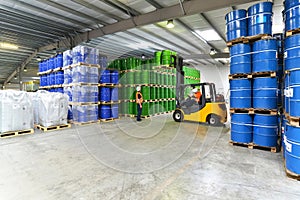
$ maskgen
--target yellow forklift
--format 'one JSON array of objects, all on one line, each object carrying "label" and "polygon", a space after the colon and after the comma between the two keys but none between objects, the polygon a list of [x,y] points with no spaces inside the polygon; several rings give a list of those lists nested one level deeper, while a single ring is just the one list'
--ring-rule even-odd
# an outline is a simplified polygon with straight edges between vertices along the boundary
[{"label": "yellow forklift", "polygon": [[[203,123],[207,123],[211,125],[220,125],[224,124],[227,120],[227,113],[224,96],[216,94],[215,85],[214,83],[205,83],[187,84],[183,84],[184,82],[183,60],[181,57],[177,57],[176,62],[175,60],[177,82],[176,83],[176,109],[173,114],[173,118],[176,122],[189,121],[199,122]],[[194,99],[193,94],[186,94],[190,91],[195,91],[195,88],[197,88],[196,90],[202,94],[199,100]]]}]

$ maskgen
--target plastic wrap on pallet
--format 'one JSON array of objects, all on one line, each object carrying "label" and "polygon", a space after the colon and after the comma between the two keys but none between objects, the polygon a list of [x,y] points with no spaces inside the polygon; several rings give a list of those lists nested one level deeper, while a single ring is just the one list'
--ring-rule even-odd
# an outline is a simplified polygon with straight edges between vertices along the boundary
[{"label": "plastic wrap on pallet", "polygon": [[56,125],[67,124],[68,104],[68,97],[66,94],[56,93],[44,92],[40,92],[42,93],[38,93],[38,114],[39,124],[46,127]]},{"label": "plastic wrap on pallet", "polygon": [[0,132],[15,131],[20,130],[24,130],[33,128],[33,109],[30,96],[26,92],[20,91],[4,90],[6,91],[0,91],[0,113],[1,117],[0,122]]},{"label": "plastic wrap on pallet", "polygon": [[77,64],[77,63],[81,62],[89,64],[97,64],[96,61],[96,56],[97,50],[93,48],[82,46],[79,45],[79,46],[74,47],[72,50],[72,52],[73,64]]},{"label": "plastic wrap on pallet", "polygon": [[67,66],[71,65],[73,60],[72,59],[72,51],[70,50],[66,50],[68,51],[63,52],[63,65],[64,67]]}]

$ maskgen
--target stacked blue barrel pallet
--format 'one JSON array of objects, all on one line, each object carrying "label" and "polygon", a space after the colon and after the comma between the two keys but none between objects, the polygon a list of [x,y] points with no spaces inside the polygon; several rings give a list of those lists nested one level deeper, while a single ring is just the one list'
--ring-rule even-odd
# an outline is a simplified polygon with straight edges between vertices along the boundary
[{"label": "stacked blue barrel pallet", "polygon": [[118,70],[108,69],[106,69],[106,66],[103,66],[104,70],[101,70],[100,74],[99,85],[99,92],[100,96],[99,97],[100,101],[99,110],[99,119],[102,120],[115,119],[119,117],[119,74]]},{"label": "stacked blue barrel pallet", "polygon": [[64,80],[63,77],[63,69],[62,71],[63,63],[63,56],[62,54],[58,54],[55,56],[50,58],[43,61],[39,63],[39,73],[38,73],[40,77],[40,89],[45,89],[50,91],[51,92],[58,92],[63,93],[63,90],[62,85]]},{"label": "stacked blue barrel pallet", "polygon": [[83,46],[77,46],[70,50],[63,53],[64,73],[64,91],[69,97],[70,106],[69,109],[69,119],[73,119],[74,123],[81,123],[94,122],[98,121],[98,111],[99,93],[98,89],[99,71],[100,66],[98,65],[99,61],[99,51],[100,50]]},{"label": "stacked blue barrel pallet", "polygon": [[300,24],[300,0],[285,0],[284,3],[285,10],[284,11],[284,17],[286,36],[284,44],[284,62],[285,76],[284,105],[285,115],[283,118],[283,129],[284,139],[283,144],[284,150],[285,164],[287,175],[296,176],[298,179],[300,175],[300,123],[299,125],[300,117],[300,69],[299,65],[300,61],[300,30],[299,32]]},{"label": "stacked blue barrel pallet", "polygon": [[232,114],[231,117],[231,141],[234,143],[252,144],[256,146],[267,147],[277,147],[278,131],[277,104],[277,95],[278,81],[276,74],[278,69],[277,50],[277,40],[270,37],[264,37],[272,34],[272,2],[262,2],[249,7],[248,11],[244,10],[236,10],[226,15],[227,27],[227,44],[230,48],[231,63],[230,66],[230,105]]}]

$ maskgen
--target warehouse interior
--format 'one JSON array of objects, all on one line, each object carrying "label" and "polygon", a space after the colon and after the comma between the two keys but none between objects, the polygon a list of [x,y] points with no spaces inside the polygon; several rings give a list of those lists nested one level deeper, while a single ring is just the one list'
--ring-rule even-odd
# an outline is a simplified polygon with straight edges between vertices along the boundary
[{"label": "warehouse interior", "polygon": [[[199,73],[190,84],[203,83],[214,83],[216,95],[222,96],[226,115],[224,123],[212,126],[210,121],[183,121],[178,123],[174,116],[178,102],[177,92],[179,59],[169,66],[155,69],[162,70],[165,78],[172,80],[174,84],[165,82],[146,84],[142,82],[126,82],[130,73],[132,68],[122,70],[118,69],[119,78],[115,85],[105,84],[110,82],[101,82],[101,76],[105,77],[103,70],[100,75],[100,82],[84,84],[80,81],[66,84],[66,79],[60,87],[67,98],[68,122],[52,131],[47,126],[36,124],[36,117],[33,116],[32,131],[22,135],[12,129],[13,135],[3,136],[0,129],[1,172],[0,199],[166,199],[299,199],[299,173],[293,171],[292,175],[287,172],[285,150],[281,142],[285,136],[278,137],[278,146],[267,148],[254,145],[246,145],[242,142],[234,142],[231,135],[231,116],[246,113],[257,114],[255,109],[250,111],[232,106],[231,91],[234,80],[249,79],[249,74],[232,73],[231,68],[232,57],[230,49],[234,47],[236,41],[227,39],[228,23],[224,17],[229,13],[267,1],[251,0],[206,1],[202,0],[57,0],[8,0],[0,2],[0,92],[19,91],[28,91],[34,111],[34,104],[40,105],[40,99],[48,104],[53,96],[44,96],[47,89],[52,93],[50,86],[42,85],[42,77],[50,73],[49,70],[41,71],[41,64],[53,57],[80,47],[95,49],[100,52],[99,59],[105,58],[108,70],[115,70],[117,61],[124,62],[129,58],[145,61],[155,59],[156,52],[169,50],[176,53],[176,58],[182,58],[184,67],[195,70]],[[82,123],[69,120],[69,107],[92,105],[96,107],[107,106],[107,101],[95,100],[96,104],[83,104],[71,102],[65,91],[74,87],[99,87],[99,97],[101,88],[109,87],[118,93],[119,115],[107,120],[97,120],[97,123]],[[136,105],[135,97],[121,98],[121,91],[128,92],[128,86],[135,92],[137,85],[151,89],[166,88],[170,95],[164,97],[164,104],[175,107],[156,114],[150,107],[156,103],[150,96],[143,103],[143,110],[149,105],[149,113],[143,114],[141,122],[137,122],[135,115],[120,110],[123,105]],[[284,34],[285,22],[283,18],[284,0],[272,0],[272,7],[272,34]],[[9,101],[1,94],[1,127],[20,120],[16,117],[10,122],[3,113]],[[59,69],[66,75],[66,71],[82,65],[71,63]],[[294,155],[296,171],[300,172],[300,155]],[[259,109],[258,114],[274,113],[274,109]],[[283,116],[287,113],[285,109],[276,109],[276,116]],[[51,107],[40,109],[39,113],[50,113]],[[97,63],[91,63],[89,68],[97,68]],[[300,138],[296,148],[300,154]],[[298,32],[293,29],[292,36],[297,36]],[[285,0],[292,3],[299,7],[298,2]],[[171,28],[166,27],[170,23],[175,25]],[[51,69],[51,73],[57,73],[56,69]],[[141,72],[149,69],[141,67]],[[300,127],[295,125],[290,122],[291,127]],[[41,91],[40,96],[33,96]],[[103,69],[99,64],[99,72]]]}]

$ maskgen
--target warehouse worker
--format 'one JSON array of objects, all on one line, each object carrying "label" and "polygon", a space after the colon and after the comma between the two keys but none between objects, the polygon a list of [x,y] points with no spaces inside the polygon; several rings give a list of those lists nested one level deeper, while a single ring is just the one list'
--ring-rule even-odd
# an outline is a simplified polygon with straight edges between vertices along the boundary
[{"label": "warehouse worker", "polygon": [[201,93],[197,88],[193,88],[190,95],[188,96],[191,97],[187,99],[186,102],[182,103],[183,107],[184,106],[190,107],[195,104],[199,104],[202,94]]},{"label": "warehouse worker", "polygon": [[197,88],[195,88],[193,89],[194,97],[197,103],[199,103],[200,99],[202,95],[200,91],[199,92]]},{"label": "warehouse worker", "polygon": [[142,105],[143,101],[143,97],[141,92],[139,91],[141,91],[141,87],[139,86],[137,86],[136,90],[137,90],[136,94],[136,98],[137,110],[138,111],[137,116],[137,121],[141,121]]}]

